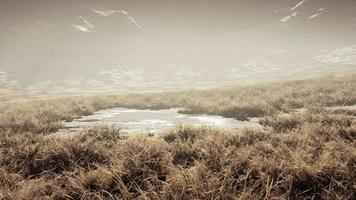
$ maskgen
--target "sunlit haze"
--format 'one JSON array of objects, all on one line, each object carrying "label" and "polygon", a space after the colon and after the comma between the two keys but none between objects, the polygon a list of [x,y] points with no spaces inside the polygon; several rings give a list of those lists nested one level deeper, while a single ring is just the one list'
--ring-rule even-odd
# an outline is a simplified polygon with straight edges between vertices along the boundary
[{"label": "sunlit haze", "polygon": [[352,0],[195,0],[76,0],[69,1],[56,0],[0,0],[0,87],[16,87],[37,90],[51,88],[97,90],[152,90],[170,88],[189,88],[243,83],[268,80],[297,78],[325,74],[334,74],[356,70],[356,1]]}]

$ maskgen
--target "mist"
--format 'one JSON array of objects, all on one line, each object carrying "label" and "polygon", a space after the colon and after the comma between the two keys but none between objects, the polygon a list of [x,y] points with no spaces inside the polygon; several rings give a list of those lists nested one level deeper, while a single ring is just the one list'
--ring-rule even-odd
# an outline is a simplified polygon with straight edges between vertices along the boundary
[{"label": "mist", "polygon": [[277,80],[351,72],[356,69],[356,2],[352,0],[231,0],[216,1],[212,0],[179,1],[171,0],[108,0],[104,1],[94,0],[75,0],[71,1],[51,0],[1,0],[0,13],[0,83],[3,88],[9,87],[26,88],[32,90],[50,90],[55,88],[63,90],[80,89],[99,91],[112,90],[155,90],[186,87],[190,88],[249,83],[258,81]]}]

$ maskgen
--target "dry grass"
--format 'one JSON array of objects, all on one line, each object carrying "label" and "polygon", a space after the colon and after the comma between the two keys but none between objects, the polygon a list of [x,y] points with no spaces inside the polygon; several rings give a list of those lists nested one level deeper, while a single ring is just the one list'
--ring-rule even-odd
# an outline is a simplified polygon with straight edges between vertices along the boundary
[{"label": "dry grass", "polygon": [[[352,77],[340,79],[327,79],[281,83],[265,86],[248,86],[240,88],[199,91],[176,92],[157,94],[135,94],[120,96],[78,98],[11,104],[1,107],[0,122],[0,200],[25,199],[187,199],[329,199],[356,199],[356,119],[353,112],[340,110],[327,110],[317,105],[331,106],[356,104],[355,89],[356,79]],[[60,120],[69,120],[78,115],[86,115],[100,109],[120,106],[135,108],[157,108],[186,107],[185,112],[213,113],[236,118],[257,117],[265,117],[259,122],[266,127],[264,131],[249,130],[227,131],[206,127],[199,128],[186,125],[181,125],[157,138],[147,137],[126,138],[116,127],[103,126],[90,128],[71,138],[53,137],[49,134],[61,127]],[[308,112],[298,113],[280,113],[289,109],[307,107]]]},{"label": "dry grass", "polygon": [[[98,127],[87,130],[82,134],[71,139],[44,137],[40,134],[25,133],[8,135],[2,134],[0,142],[0,193],[3,199],[355,199],[356,195],[356,121],[353,116],[342,114],[318,113],[307,113],[298,117],[298,126],[291,127],[283,117],[275,118],[273,123],[280,123],[277,127],[266,131],[245,130],[240,133],[229,133],[207,127],[199,128],[183,125],[168,132],[159,139],[147,137],[124,139],[116,128],[109,127]],[[281,124],[287,124],[284,129],[280,129]]]},{"label": "dry grass", "polygon": [[70,121],[77,116],[89,115],[98,110],[115,107],[121,107],[141,109],[162,109],[175,107],[182,108],[181,113],[188,113],[213,114],[242,120],[246,120],[250,117],[259,117],[272,116],[280,112],[287,112],[292,109],[305,108],[315,105],[328,106],[356,105],[356,76],[348,76],[348,77],[293,81],[274,83],[268,84],[204,90],[184,91],[156,93],[133,94],[121,95],[67,98],[59,100],[54,100],[38,101],[22,103],[13,103],[0,107],[0,131],[44,133],[53,132],[57,131],[61,126],[60,122],[64,120]]}]

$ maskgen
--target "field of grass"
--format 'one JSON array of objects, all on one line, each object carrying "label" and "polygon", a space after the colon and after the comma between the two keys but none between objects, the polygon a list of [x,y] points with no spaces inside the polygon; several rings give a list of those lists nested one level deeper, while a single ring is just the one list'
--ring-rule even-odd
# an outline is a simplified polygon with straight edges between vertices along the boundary
[{"label": "field of grass", "polygon": [[[342,110],[326,110],[327,106],[356,105],[356,76],[282,82],[267,84],[205,90],[68,98],[64,99],[4,104],[0,109],[0,199],[223,199],[356,199],[356,123],[355,112]],[[61,121],[70,120],[77,116],[90,114],[98,110],[113,107],[155,109],[177,107],[182,108],[181,112],[214,114],[245,120],[250,117],[261,117],[260,122],[265,128],[261,130],[221,130],[208,127],[197,128],[187,125],[182,125],[168,131],[159,138],[145,137],[127,137],[114,127],[103,126],[90,128],[71,138],[54,137],[50,134],[62,127]],[[307,112],[291,112],[299,108],[306,108]]]},{"label": "field of grass", "polygon": [[241,120],[245,120],[251,117],[259,117],[270,116],[282,112],[288,112],[293,109],[303,108],[307,108],[311,106],[329,106],[356,105],[356,75],[336,78],[331,77],[311,80],[304,80],[280,82],[245,86],[241,86],[202,90],[178,91],[155,93],[128,94],[105,96],[77,97],[54,100],[33,101],[20,103],[7,103],[0,107],[0,131],[20,132],[27,131],[39,133],[57,131],[61,126],[60,122],[64,120],[70,120],[77,116],[89,115],[96,111],[103,109],[117,107],[121,107],[143,109],[162,109],[175,107],[183,109],[179,112],[190,114],[211,114],[234,118]]}]

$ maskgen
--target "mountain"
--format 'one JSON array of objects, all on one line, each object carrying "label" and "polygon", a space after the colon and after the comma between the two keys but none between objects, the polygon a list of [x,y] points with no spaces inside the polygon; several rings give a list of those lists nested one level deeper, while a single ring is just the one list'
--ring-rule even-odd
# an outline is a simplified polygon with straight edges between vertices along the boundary
[{"label": "mountain", "polygon": [[299,76],[307,74],[318,74],[327,70],[336,71],[355,70],[356,0],[271,0],[267,1],[255,0],[224,0],[220,1],[210,0],[182,1],[172,0],[102,0],[74,0],[70,1],[52,0],[28,0],[20,3],[12,0],[1,0],[0,15],[0,69],[5,75],[0,75],[0,84],[8,83],[41,88],[51,85],[62,86],[113,88],[129,88],[195,85],[238,82],[240,81]]}]

